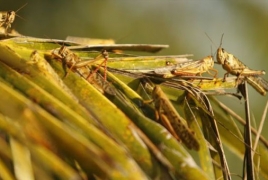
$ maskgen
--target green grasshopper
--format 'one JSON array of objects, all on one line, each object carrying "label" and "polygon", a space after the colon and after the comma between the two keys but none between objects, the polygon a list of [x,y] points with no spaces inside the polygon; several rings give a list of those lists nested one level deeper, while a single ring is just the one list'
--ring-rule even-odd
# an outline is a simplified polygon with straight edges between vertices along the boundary
[{"label": "green grasshopper", "polygon": [[185,124],[186,120],[183,119],[178,113],[165,94],[160,87],[156,85],[153,89],[152,93],[152,99],[153,100],[145,101],[145,103],[149,103],[154,102],[155,108],[155,112],[156,118],[157,120],[161,120],[162,123],[175,138],[180,142],[182,141],[186,146],[187,148],[196,150],[198,151],[200,147],[199,143],[195,136],[193,131]]},{"label": "green grasshopper", "polygon": [[253,70],[248,67],[232,54],[231,54],[224,50],[224,48],[221,48],[222,40],[220,46],[217,50],[217,62],[222,65],[223,69],[224,69],[228,72],[224,74],[224,81],[229,74],[230,74],[234,75],[238,77],[238,79],[242,76],[244,76],[248,83],[254,87],[260,94],[265,95],[268,90],[268,82],[259,76],[265,74],[265,71],[261,70]]},{"label": "green grasshopper", "polygon": [[6,33],[8,33],[8,29],[12,28],[11,27],[11,25],[14,21],[15,20],[15,16],[19,16],[16,13],[20,10],[27,5],[27,3],[25,4],[17,10],[15,11],[0,11],[0,27],[5,26]]},{"label": "green grasshopper", "polygon": [[214,76],[214,79],[217,75],[217,70],[213,68],[214,66],[214,61],[212,56],[208,56],[202,59],[197,61],[193,61],[190,63],[180,68],[175,69],[172,73],[177,76],[177,75],[182,76],[184,75],[189,76],[193,76],[197,75],[201,76],[201,74],[207,72],[212,75],[209,71],[210,70],[214,71],[216,73],[212,76]]}]

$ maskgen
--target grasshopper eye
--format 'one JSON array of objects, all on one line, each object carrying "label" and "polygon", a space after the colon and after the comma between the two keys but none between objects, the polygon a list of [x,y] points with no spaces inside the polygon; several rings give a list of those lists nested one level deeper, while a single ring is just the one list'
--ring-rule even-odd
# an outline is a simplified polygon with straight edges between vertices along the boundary
[{"label": "grasshopper eye", "polygon": [[222,50],[223,54],[225,51],[225,49],[223,47]]},{"label": "grasshopper eye", "polygon": [[171,64],[171,62],[170,61],[166,61],[166,66],[172,65]]}]

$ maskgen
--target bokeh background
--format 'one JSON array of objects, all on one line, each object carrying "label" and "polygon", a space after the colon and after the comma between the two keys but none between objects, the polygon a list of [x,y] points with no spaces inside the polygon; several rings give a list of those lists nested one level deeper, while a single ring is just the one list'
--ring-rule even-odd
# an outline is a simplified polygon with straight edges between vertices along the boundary
[{"label": "bokeh background", "polygon": [[[158,53],[164,55],[186,54],[187,53],[194,54],[194,59],[199,59],[211,54],[211,46],[214,53],[219,45],[222,34],[224,33],[223,43],[222,46],[229,52],[235,55],[247,65],[253,69],[268,71],[268,1],[263,0],[251,1],[244,1],[240,0],[234,1],[192,0],[188,1],[180,0],[127,0],[123,1],[99,0],[72,0],[67,1],[63,0],[0,0],[0,10],[17,10],[26,3],[29,3],[22,9],[18,13],[23,19],[17,17],[12,27],[21,33],[25,35],[47,38],[53,38],[64,39],[68,36],[76,36],[96,38],[112,38],[118,43],[137,43],[166,44],[170,45],[170,48]],[[267,96],[263,97],[250,87],[249,89],[250,107],[258,124],[263,112],[263,110],[268,99]],[[244,117],[244,107],[243,102],[233,98],[226,97],[221,99],[228,104],[228,106]],[[241,161],[230,153],[228,159],[232,173],[241,174]],[[264,126],[263,134],[268,139],[268,121]],[[215,65],[220,71],[220,77],[224,73],[219,65]],[[208,39],[205,33],[209,35],[214,44]],[[268,75],[263,76],[268,80]],[[240,179],[237,176],[233,179]]]}]

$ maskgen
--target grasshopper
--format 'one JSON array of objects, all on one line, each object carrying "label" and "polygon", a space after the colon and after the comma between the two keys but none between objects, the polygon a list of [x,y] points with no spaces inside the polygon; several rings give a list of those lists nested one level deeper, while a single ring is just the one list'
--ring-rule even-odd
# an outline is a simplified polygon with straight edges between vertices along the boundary
[{"label": "grasshopper", "polygon": [[[88,81],[91,80],[93,81],[93,85],[98,89],[112,95],[114,95],[113,91],[109,89],[110,85],[106,80],[106,63],[108,59],[108,52],[104,49],[99,56],[98,56],[93,60],[89,61],[83,60],[65,46],[64,45],[57,49],[53,50],[51,55],[57,59],[60,59],[64,66],[65,67],[66,66],[70,69],[68,70],[73,70],[75,71],[84,78]],[[93,62],[97,61],[100,56],[104,57],[104,61],[100,64],[98,66],[93,72],[89,66],[89,65],[95,63]],[[103,78],[100,74],[96,73],[103,64],[104,64],[105,68],[104,69],[104,76]],[[68,72],[67,71],[64,77],[68,76]]]},{"label": "grasshopper", "polygon": [[[208,56],[200,60],[195,61],[191,60],[188,62],[181,63],[173,65],[170,65],[168,64],[167,68],[158,68],[153,71],[157,74],[163,74],[162,77],[165,78],[170,78],[178,76],[193,76],[200,75],[206,72],[207,72],[215,78],[217,75],[217,70],[213,68],[214,66],[214,61],[212,56]],[[212,74],[209,70],[214,71],[215,73],[213,76]]]},{"label": "grasshopper", "polygon": [[25,4],[17,10],[15,11],[0,11],[0,27],[5,26],[5,30],[7,34],[8,33],[8,29],[12,28],[11,27],[11,24],[14,22],[15,18],[15,16],[19,16],[16,13],[20,10],[27,5],[27,3]]},{"label": "grasshopper", "polygon": [[251,86],[253,86],[260,94],[265,95],[268,90],[268,82],[259,76],[265,74],[265,71],[261,70],[253,70],[248,67],[232,54],[228,53],[225,49],[221,47],[222,42],[221,38],[221,43],[219,48],[217,50],[217,62],[222,65],[223,69],[227,71],[224,76],[223,80],[225,80],[228,75],[230,74],[234,75],[238,77],[245,76],[245,78]]},{"label": "grasshopper", "polygon": [[218,72],[217,70],[213,68],[214,66],[214,61],[212,56],[208,56],[200,60],[196,61],[192,61],[188,64],[185,65],[180,68],[174,70],[173,73],[175,75],[183,76],[184,75],[189,76],[193,76],[197,75],[201,76],[201,74],[207,72],[211,75],[213,74],[209,72],[209,70],[213,71],[216,73],[212,76],[215,78],[216,77]]},{"label": "grasshopper", "polygon": [[[63,64],[70,68],[70,70],[75,70],[79,72],[86,80],[89,80],[91,78],[92,74],[96,73],[99,68],[104,64],[106,70],[106,63],[108,59],[109,56],[107,51],[106,50],[102,50],[101,54],[91,61],[85,61],[83,60],[78,56],[70,50],[65,46],[64,45],[57,49],[53,50],[52,55],[57,58],[61,60]],[[88,65],[92,64],[98,60],[101,55],[104,59],[104,60],[92,73]],[[106,72],[104,74],[104,78],[106,81]],[[68,74],[68,71],[65,75],[65,78]]]},{"label": "grasshopper", "polygon": [[145,103],[149,103],[154,102],[155,108],[155,112],[156,118],[157,120],[161,120],[162,123],[175,138],[180,142],[182,141],[186,146],[187,148],[196,150],[198,151],[200,147],[199,143],[194,134],[194,132],[184,123],[186,122],[178,113],[165,94],[160,87],[156,85],[153,89],[152,94],[152,100],[146,101],[145,102]]}]

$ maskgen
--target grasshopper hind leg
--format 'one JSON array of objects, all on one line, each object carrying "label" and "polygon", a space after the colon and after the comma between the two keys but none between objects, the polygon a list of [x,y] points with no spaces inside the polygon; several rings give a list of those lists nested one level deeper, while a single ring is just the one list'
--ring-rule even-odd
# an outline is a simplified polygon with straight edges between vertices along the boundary
[{"label": "grasshopper hind leg", "polygon": [[101,66],[104,66],[104,73],[103,77],[106,82],[107,76],[107,63],[109,56],[108,52],[106,50],[102,50],[101,52],[101,56],[105,59],[100,63],[102,64],[99,64],[97,68],[92,72],[90,74],[86,79],[89,80],[92,76],[94,74],[99,70]]},{"label": "grasshopper hind leg", "polygon": [[170,123],[170,121],[168,119],[165,114],[161,113],[160,116],[161,122],[164,127],[166,127],[166,129],[179,141],[177,142],[181,142],[181,140]]}]

